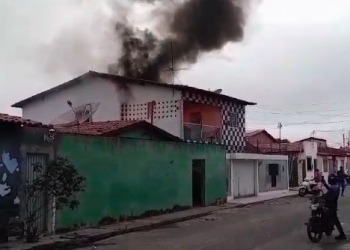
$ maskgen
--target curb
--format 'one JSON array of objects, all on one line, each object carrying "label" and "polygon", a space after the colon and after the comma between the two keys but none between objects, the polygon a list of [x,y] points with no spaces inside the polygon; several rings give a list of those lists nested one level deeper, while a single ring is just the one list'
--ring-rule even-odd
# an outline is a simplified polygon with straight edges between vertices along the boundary
[{"label": "curb", "polygon": [[290,195],[282,197],[276,198],[266,199],[262,201],[258,201],[252,202],[245,204],[237,204],[236,208],[243,208],[249,206],[255,205],[262,204],[266,202],[273,201],[285,198],[290,198],[297,197],[300,195],[296,194],[292,194],[294,195]]},{"label": "curb", "polygon": [[298,197],[298,193],[294,195],[292,195],[276,198],[268,199],[261,201],[251,202],[247,204],[237,204],[233,206],[225,207],[219,207],[217,209],[207,212],[200,213],[186,216],[179,218],[171,219],[147,225],[130,228],[123,229],[116,231],[109,232],[77,239],[69,240],[62,242],[59,241],[30,247],[25,250],[48,250],[46,249],[55,250],[70,250],[75,249],[81,247],[85,247],[95,242],[100,241],[120,235],[136,232],[146,231],[156,229],[160,227],[176,223],[194,219],[210,215],[218,211],[236,208],[243,208],[249,206],[260,204],[264,203],[268,201],[278,200],[283,198]]}]

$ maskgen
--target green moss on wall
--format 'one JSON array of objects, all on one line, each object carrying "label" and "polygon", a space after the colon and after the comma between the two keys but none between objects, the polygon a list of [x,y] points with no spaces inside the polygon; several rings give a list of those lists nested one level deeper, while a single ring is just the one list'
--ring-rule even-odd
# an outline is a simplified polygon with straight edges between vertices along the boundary
[{"label": "green moss on wall", "polygon": [[219,146],[142,140],[114,138],[94,138],[63,135],[60,146],[60,155],[68,157],[78,169],[80,173],[87,178],[86,192],[80,194],[79,199],[81,203],[78,209],[73,211],[66,210],[57,212],[57,227],[69,227],[83,223],[88,225],[95,224],[103,217],[107,216],[118,217],[122,215],[139,215],[150,210],[159,210],[171,208],[175,205],[186,206],[192,206],[192,159],[206,159],[206,203],[209,204],[226,197],[226,188],[225,149]]}]

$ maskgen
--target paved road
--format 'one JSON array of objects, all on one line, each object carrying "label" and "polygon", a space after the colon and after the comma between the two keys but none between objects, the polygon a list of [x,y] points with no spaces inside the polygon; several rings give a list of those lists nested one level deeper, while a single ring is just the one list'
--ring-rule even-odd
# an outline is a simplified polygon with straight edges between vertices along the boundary
[{"label": "paved road", "polygon": [[[305,198],[288,198],[253,206],[247,208],[224,210],[203,218],[193,220],[146,232],[142,232],[123,235],[112,238],[96,243],[97,250],[114,250],[118,249],[137,250],[228,250],[236,249],[243,250],[269,250],[273,249],[294,250],[343,250],[350,249],[350,191],[348,197],[341,197],[340,202],[340,219],[348,236],[349,240],[340,243],[335,241],[332,237],[324,237],[321,243],[317,244],[313,244],[307,239],[305,224],[310,212],[308,208],[309,200]],[[91,247],[87,247],[82,249],[91,249]]]}]

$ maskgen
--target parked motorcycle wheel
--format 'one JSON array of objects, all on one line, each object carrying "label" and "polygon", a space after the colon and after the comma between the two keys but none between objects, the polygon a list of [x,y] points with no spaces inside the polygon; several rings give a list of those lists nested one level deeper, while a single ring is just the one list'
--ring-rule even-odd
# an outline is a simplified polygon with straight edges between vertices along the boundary
[{"label": "parked motorcycle wheel", "polygon": [[311,242],[316,243],[320,242],[323,236],[323,233],[321,232],[315,232],[315,226],[316,228],[318,223],[315,223],[315,221],[311,219],[310,219],[307,225],[307,232],[308,238],[309,238]]},{"label": "parked motorcycle wheel", "polygon": [[299,195],[300,197],[304,197],[306,194],[306,187],[301,187],[299,190]]}]

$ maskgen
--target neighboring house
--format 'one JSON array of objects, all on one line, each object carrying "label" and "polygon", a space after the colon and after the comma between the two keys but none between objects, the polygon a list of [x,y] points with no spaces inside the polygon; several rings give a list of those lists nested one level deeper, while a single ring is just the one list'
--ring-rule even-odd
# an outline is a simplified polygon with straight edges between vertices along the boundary
[{"label": "neighboring house", "polygon": [[56,231],[71,229],[78,225],[96,225],[108,218],[122,219],[148,215],[165,211],[169,212],[193,206],[205,206],[225,201],[226,197],[225,146],[207,143],[193,143],[185,142],[174,136],[144,121],[113,121],[109,122],[96,122],[61,128],[56,128],[60,136],[60,140],[57,151],[63,156],[69,159],[86,179],[86,190],[79,195],[80,206],[73,211],[67,209],[56,212]]},{"label": "neighboring house", "polygon": [[329,173],[339,170],[339,166],[347,166],[347,155],[345,151],[340,149],[329,147],[326,140],[320,138],[310,137],[299,141],[291,143],[283,143],[261,144],[259,145],[259,149],[266,154],[276,154],[276,153],[288,155],[290,158],[290,186],[299,186],[303,179],[307,177],[309,178],[314,176],[314,170],[317,168],[322,172],[327,180]]},{"label": "neighboring house", "polygon": [[[207,141],[225,144],[227,152],[244,152],[245,144],[245,106],[256,104],[221,94],[216,91],[209,91],[183,85],[168,84],[142,80],[95,72],[91,71],[83,75],[61,85],[28,98],[11,106],[21,108],[23,118],[28,118],[51,124],[73,123],[77,120],[82,121],[138,120],[145,120],[178,137],[194,141]],[[74,113],[70,109],[67,103],[73,107]]]},{"label": "neighboring house", "polygon": [[[18,218],[23,221],[25,214],[25,206],[22,200],[23,196],[20,193],[20,188],[27,180],[29,183],[33,180],[34,172],[33,166],[37,164],[45,166],[48,161],[54,159],[54,145],[53,143],[54,137],[49,135],[50,126],[44,125],[40,122],[0,113],[0,151],[1,155],[0,162],[0,210],[1,214],[0,228],[11,218]],[[47,214],[37,221],[38,230],[44,230],[48,229],[51,222],[51,218],[49,214]],[[39,203],[31,204],[30,209],[36,210],[40,213],[39,209],[42,208],[44,214],[44,207]],[[49,136],[52,140],[46,140]]]},{"label": "neighboring house", "polygon": [[256,131],[251,131],[246,133],[246,144],[244,153],[232,153],[226,154],[227,168],[227,198],[230,203],[233,199],[263,195],[272,192],[284,192],[289,189],[289,165],[288,156],[280,155],[274,155],[270,154],[264,155],[262,150],[260,150],[258,146],[253,144],[252,142],[260,140],[267,142],[275,142],[274,138],[264,130],[260,130]]},{"label": "neighboring house", "polygon": [[265,130],[263,129],[259,130],[254,130],[246,131],[245,137],[248,141],[254,145],[265,144],[273,143],[277,142],[275,138],[269,133]]},{"label": "neighboring house", "polygon": [[226,154],[227,168],[228,172],[227,177],[227,196],[228,202],[235,202],[234,199],[247,197],[264,195],[270,192],[284,192],[289,190],[289,179],[288,156],[282,155],[269,155],[249,153],[232,153]]}]

